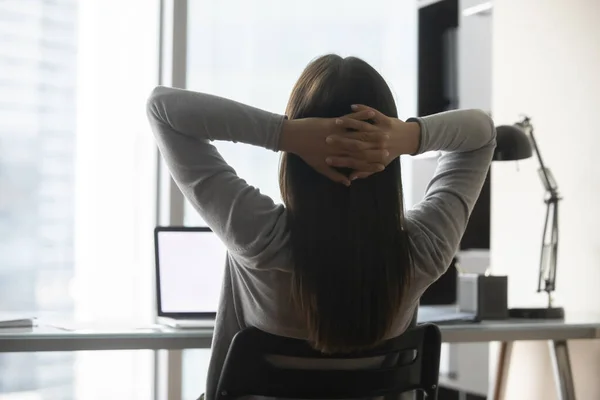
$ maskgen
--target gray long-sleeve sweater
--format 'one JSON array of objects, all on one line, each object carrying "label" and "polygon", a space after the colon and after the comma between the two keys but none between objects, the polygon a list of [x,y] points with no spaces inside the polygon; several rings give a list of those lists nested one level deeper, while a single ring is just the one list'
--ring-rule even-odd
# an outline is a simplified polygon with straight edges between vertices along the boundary
[{"label": "gray long-sleeve sweater", "polygon": [[[299,338],[307,338],[305,326],[289,307],[292,262],[285,208],[247,183],[224,161],[211,141],[218,140],[246,143],[277,151],[284,117],[226,99],[202,93],[157,86],[148,100],[148,116],[160,150],[177,185],[196,210],[227,247],[228,253],[212,348],[207,384],[206,399],[213,400],[225,357],[233,336],[242,329],[252,326],[277,335]],[[448,112],[415,119],[421,125],[421,142],[419,153],[430,151],[443,151],[434,176],[428,186],[424,200],[406,213],[406,227],[409,237],[415,270],[406,307],[399,310],[394,325],[394,336],[401,334],[410,324],[421,295],[447,268],[455,254],[486,176],[495,146],[495,128],[489,116],[478,109]]]}]

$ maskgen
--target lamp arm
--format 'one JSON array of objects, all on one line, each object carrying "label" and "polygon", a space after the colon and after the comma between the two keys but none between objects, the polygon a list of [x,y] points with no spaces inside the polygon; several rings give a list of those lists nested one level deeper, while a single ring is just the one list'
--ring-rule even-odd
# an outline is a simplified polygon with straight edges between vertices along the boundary
[{"label": "lamp arm", "polygon": [[548,294],[549,308],[552,302],[551,293],[555,290],[557,263],[559,233],[558,222],[558,204],[559,198],[550,197],[546,199],[547,208],[542,241],[540,260],[538,287],[538,292],[544,291]]},{"label": "lamp arm", "polygon": [[543,233],[541,250],[538,283],[538,292],[545,291],[548,295],[548,307],[552,307],[552,293],[555,289],[559,233],[558,220],[558,204],[561,199],[558,193],[558,187],[553,175],[545,165],[535,138],[533,128],[528,117],[524,117],[517,125],[527,132],[539,164],[539,175],[546,192],[545,202],[547,207]]},{"label": "lamp arm", "polygon": [[516,124],[527,133],[539,164],[539,175],[543,185],[549,195],[558,197],[558,187],[553,175],[550,170],[546,167],[540,152],[539,147],[535,138],[534,130],[529,118],[525,116],[522,121]]}]

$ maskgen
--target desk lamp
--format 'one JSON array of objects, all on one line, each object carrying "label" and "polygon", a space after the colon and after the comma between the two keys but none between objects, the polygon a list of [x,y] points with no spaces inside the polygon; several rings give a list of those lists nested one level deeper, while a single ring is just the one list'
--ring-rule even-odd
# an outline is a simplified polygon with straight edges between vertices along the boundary
[{"label": "desk lamp", "polygon": [[556,182],[550,170],[545,166],[536,141],[533,127],[528,117],[523,117],[523,119],[513,125],[503,125],[497,127],[497,147],[493,156],[493,161],[511,161],[525,159],[531,157],[534,151],[539,164],[539,176],[546,191],[545,202],[547,208],[542,239],[537,292],[546,292],[548,299],[548,304],[546,308],[514,308],[509,310],[510,318],[560,319],[564,318],[564,309],[560,307],[553,307],[552,293],[555,289],[557,262],[558,236],[558,204],[561,199],[559,195]]}]

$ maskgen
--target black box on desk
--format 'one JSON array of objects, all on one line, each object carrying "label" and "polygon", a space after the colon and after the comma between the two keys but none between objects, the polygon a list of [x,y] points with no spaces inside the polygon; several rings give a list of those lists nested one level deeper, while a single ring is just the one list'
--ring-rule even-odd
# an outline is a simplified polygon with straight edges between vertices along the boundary
[{"label": "black box on desk", "polygon": [[508,281],[507,276],[490,276],[475,274],[459,274],[458,291],[458,304],[461,312],[475,313],[478,320],[500,320],[508,318]]}]

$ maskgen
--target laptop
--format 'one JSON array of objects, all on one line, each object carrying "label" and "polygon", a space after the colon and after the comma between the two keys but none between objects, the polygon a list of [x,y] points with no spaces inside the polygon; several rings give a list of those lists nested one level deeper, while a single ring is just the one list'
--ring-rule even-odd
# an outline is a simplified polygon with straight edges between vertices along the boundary
[{"label": "laptop", "polygon": [[154,233],[157,303],[158,323],[179,329],[210,328],[214,326],[223,279],[227,252],[225,246],[210,228],[202,227],[156,227]]}]

